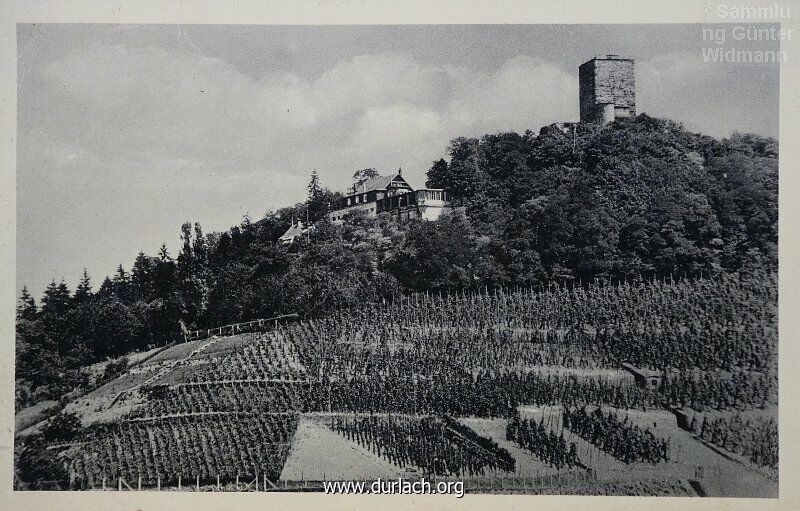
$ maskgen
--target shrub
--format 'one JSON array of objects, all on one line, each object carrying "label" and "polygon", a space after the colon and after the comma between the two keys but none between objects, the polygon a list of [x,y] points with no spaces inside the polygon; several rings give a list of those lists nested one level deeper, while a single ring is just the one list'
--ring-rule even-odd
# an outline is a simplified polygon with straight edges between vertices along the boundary
[{"label": "shrub", "polygon": [[59,412],[50,419],[42,429],[43,439],[49,442],[56,441],[68,441],[75,437],[81,428],[81,420],[75,413],[69,412]]}]

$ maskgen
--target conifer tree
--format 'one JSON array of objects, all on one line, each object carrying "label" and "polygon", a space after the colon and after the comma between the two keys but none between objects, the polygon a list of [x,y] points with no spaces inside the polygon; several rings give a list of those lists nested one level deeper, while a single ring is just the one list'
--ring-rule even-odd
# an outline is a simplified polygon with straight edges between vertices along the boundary
[{"label": "conifer tree", "polygon": [[182,234],[183,246],[178,258],[178,266],[179,284],[183,303],[184,317],[187,323],[194,324],[202,315],[207,305],[208,294],[207,275],[208,271],[207,262],[207,249],[200,225],[195,223],[195,235],[193,240],[192,225],[189,221],[182,224]]},{"label": "conifer tree", "polygon": [[73,297],[74,302],[77,304],[85,303],[89,301],[93,296],[91,284],[91,280],[85,267],[80,282],[77,287]]},{"label": "conifer tree", "polygon": [[203,234],[202,228],[199,223],[194,223],[194,235],[193,250],[195,267],[195,273],[204,278],[207,276],[208,268],[208,259],[209,257],[207,240]]},{"label": "conifer tree", "polygon": [[57,285],[54,280],[49,284],[42,299],[41,315],[42,325],[46,334],[58,344],[58,351],[62,354],[66,353],[70,348],[70,342],[68,338],[68,333],[70,329],[68,321],[68,317],[71,307],[71,293],[63,280]]},{"label": "conifer tree", "polygon": [[317,172],[315,168],[312,172],[309,183],[307,186],[308,196],[309,199],[312,200],[318,196],[320,192],[321,186],[320,188],[319,177]]},{"label": "conifer tree", "polygon": [[16,312],[16,316],[17,320],[27,320],[32,321],[36,319],[38,310],[34,298],[29,293],[26,286],[24,286],[17,303]]},{"label": "conifer tree", "polygon": [[121,264],[120,264],[115,275],[112,280],[114,293],[118,299],[124,302],[130,302],[132,299],[131,278],[130,274],[126,272]]},{"label": "conifer tree", "polygon": [[179,274],[182,280],[188,280],[192,275],[194,259],[192,239],[192,226],[190,222],[185,222],[181,227],[181,239],[183,243],[182,248],[177,259]]},{"label": "conifer tree", "polygon": [[159,257],[161,261],[161,262],[165,262],[173,260],[172,259],[167,248],[165,243],[162,242],[162,245],[159,250]]},{"label": "conifer tree", "polygon": [[154,259],[146,255],[141,249],[135,260],[131,273],[131,279],[133,295],[135,300],[141,300],[150,301],[153,296],[153,272],[157,263]]},{"label": "conifer tree", "polygon": [[67,311],[69,306],[70,293],[66,285],[63,280],[57,285],[54,279],[47,287],[42,298],[42,308],[41,310],[43,315],[52,317],[64,315]]},{"label": "conifer tree", "polygon": [[114,285],[111,279],[107,276],[106,276],[97,294],[99,296],[106,298],[110,297],[114,295]]}]

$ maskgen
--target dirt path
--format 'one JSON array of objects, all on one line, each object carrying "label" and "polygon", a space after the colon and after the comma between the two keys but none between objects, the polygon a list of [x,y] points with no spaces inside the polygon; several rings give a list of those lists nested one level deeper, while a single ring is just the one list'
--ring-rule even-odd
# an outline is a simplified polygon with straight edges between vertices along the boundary
[{"label": "dirt path", "polygon": [[295,433],[292,447],[279,479],[292,481],[309,480],[350,480],[407,477],[417,477],[414,466],[411,472],[394,464],[331,430],[325,423],[325,419],[319,415],[302,417]]},{"label": "dirt path", "polygon": [[[656,435],[670,439],[671,461],[657,465],[647,470],[657,473],[673,474],[682,478],[696,480],[700,482],[709,497],[739,497],[778,498],[778,484],[759,471],[724,456],[700,442],[694,435],[678,427],[674,414],[665,410],[645,411],[628,411],[628,416],[641,427],[649,426]],[[698,468],[702,467],[702,477]],[[618,410],[621,414],[626,412]]]},{"label": "dirt path", "polygon": [[[672,479],[697,480],[709,497],[738,497],[777,498],[779,485],[762,473],[734,460],[727,458],[696,439],[693,434],[679,428],[674,414],[665,410],[625,410],[605,407],[602,409],[615,411],[621,418],[626,415],[641,428],[649,428],[656,436],[670,440],[670,461],[656,464],[642,463],[625,464],[565,429],[567,442],[576,441],[581,461],[596,470],[599,480],[624,482],[648,479]],[[521,407],[522,415],[539,419],[544,416],[546,425],[557,432],[561,432],[561,407]],[[586,455],[591,453],[591,459]]]}]

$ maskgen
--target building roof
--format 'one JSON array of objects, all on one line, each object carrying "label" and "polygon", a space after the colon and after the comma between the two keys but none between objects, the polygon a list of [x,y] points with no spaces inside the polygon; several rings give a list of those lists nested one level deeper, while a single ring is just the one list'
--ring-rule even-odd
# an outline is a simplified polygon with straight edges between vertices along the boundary
[{"label": "building roof", "polygon": [[403,178],[401,174],[397,173],[389,176],[379,176],[367,180],[355,190],[354,194],[363,193],[378,190],[385,190],[392,181],[398,179],[402,181],[411,188]]},{"label": "building roof", "polygon": [[626,57],[622,57],[616,54],[608,54],[604,55],[596,55],[588,61],[597,60],[614,60],[631,61],[634,59]]},{"label": "building roof", "polygon": [[623,368],[634,374],[645,378],[660,377],[662,376],[662,373],[658,371],[644,367],[638,367],[626,362],[621,364]]},{"label": "building roof", "polygon": [[361,193],[369,191],[385,189],[395,176],[377,176],[377,177],[369,179],[366,181],[359,187],[358,192]]},{"label": "building roof", "polygon": [[290,227],[278,240],[291,240],[301,235],[305,232],[305,228],[303,226],[302,222],[298,221],[296,225],[293,223]]}]

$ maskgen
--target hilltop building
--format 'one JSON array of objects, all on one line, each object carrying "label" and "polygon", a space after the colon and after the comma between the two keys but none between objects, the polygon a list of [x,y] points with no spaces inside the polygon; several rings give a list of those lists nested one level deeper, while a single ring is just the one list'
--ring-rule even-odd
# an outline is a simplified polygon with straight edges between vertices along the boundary
[{"label": "hilltop building", "polygon": [[308,227],[307,229],[299,219],[296,223],[292,218],[292,223],[288,230],[284,234],[278,238],[278,241],[285,245],[289,245],[293,243],[299,237],[308,232]]},{"label": "hilltop building", "polygon": [[[386,215],[397,220],[435,220],[452,208],[445,189],[422,189],[414,190],[402,176],[402,168],[396,174],[385,176],[378,176],[351,188],[339,204],[331,204],[331,208],[326,217],[333,223],[343,223],[346,215],[354,211],[363,211],[370,216]],[[300,221],[292,221],[291,226],[278,240],[285,245],[290,245],[298,238],[313,229],[313,225],[307,227]]]},{"label": "hilltop building", "polygon": [[[369,179],[351,189],[339,204],[332,204],[327,216],[334,224],[343,222],[347,214],[358,210],[363,211],[370,216],[387,215],[399,220],[435,220],[453,207],[445,189],[424,189],[414,190],[402,176],[402,168],[396,174]],[[579,96],[580,122],[596,124],[602,126],[619,118],[636,116],[634,60],[610,54],[592,58],[579,66]],[[279,240],[288,245],[309,229],[300,222],[293,224]],[[560,122],[542,129],[556,129],[573,138],[573,144],[576,144],[576,122]],[[650,376],[643,376],[645,382]]]},{"label": "hilltop building", "polygon": [[387,176],[379,176],[368,180],[350,190],[349,194],[343,198],[340,204],[332,205],[332,209],[328,214],[328,218],[333,222],[341,222],[348,213],[358,210],[365,211],[369,216],[388,215],[399,220],[419,219],[424,220],[436,220],[443,212],[452,208],[446,192],[441,189],[421,189],[415,190],[404,180],[401,168],[396,174]]},{"label": "hilltop building", "polygon": [[638,386],[653,390],[657,390],[661,384],[662,376],[661,372],[643,367],[638,367],[626,362],[622,364],[622,368],[632,374]]},{"label": "hilltop building", "polygon": [[579,66],[579,89],[580,122],[604,125],[619,117],[634,117],[636,113],[634,60],[613,55],[597,56]]},{"label": "hilltop building", "polygon": [[[636,115],[634,60],[613,55],[595,56],[579,66],[579,97],[580,123],[594,124],[601,127],[613,121],[617,118],[632,117]],[[573,144],[577,144],[577,122],[557,122],[541,128],[540,135],[550,130],[557,130],[564,134],[573,138]]]}]

